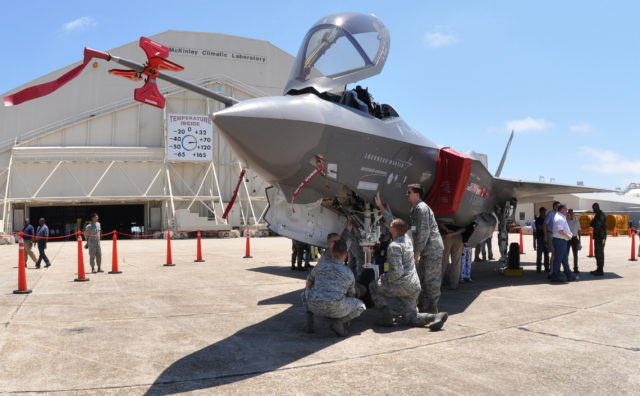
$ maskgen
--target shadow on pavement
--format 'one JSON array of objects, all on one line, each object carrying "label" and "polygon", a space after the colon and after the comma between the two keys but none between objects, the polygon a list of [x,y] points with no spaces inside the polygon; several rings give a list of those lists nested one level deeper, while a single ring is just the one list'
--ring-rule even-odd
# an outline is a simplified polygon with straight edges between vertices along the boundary
[{"label": "shadow on pavement", "polygon": [[[333,335],[328,328],[328,321],[316,319],[316,334],[306,334],[301,329],[305,320],[300,297],[301,290],[297,290],[258,302],[258,305],[291,304],[292,306],[280,313],[261,322],[245,328],[225,339],[180,359],[164,370],[148,391],[147,395],[163,395],[209,388],[241,380],[279,369],[287,365],[343,340]],[[363,322],[350,327],[350,335],[357,334],[368,327]]]},{"label": "shadow on pavement", "polygon": [[[162,372],[148,391],[147,395],[163,395],[205,389],[239,381],[279,369],[337,343],[344,339],[335,336],[328,328],[329,321],[316,317],[316,334],[305,334],[301,329],[304,323],[304,315],[300,297],[301,289],[260,301],[256,305],[281,305],[292,304],[286,310],[261,322],[242,329],[227,338],[182,358],[172,364]],[[472,277],[474,283],[461,283],[460,288],[456,290],[444,290],[440,300],[440,310],[454,314],[462,312],[479,296],[482,291],[497,288],[549,283],[546,273],[535,273],[535,263],[523,262],[524,275],[520,277],[505,277],[500,271],[502,264],[495,261],[474,263]],[[374,326],[374,312],[367,310],[361,317],[351,323],[349,330],[351,337],[371,328],[378,333],[388,333],[406,330],[406,327],[389,328]],[[307,272],[291,271],[287,266],[266,266],[248,270],[272,275],[306,279]],[[585,268],[585,272],[580,274],[582,282],[603,279],[591,276]],[[605,278],[620,277],[613,273],[606,273]],[[561,284],[571,288],[571,283]]]}]

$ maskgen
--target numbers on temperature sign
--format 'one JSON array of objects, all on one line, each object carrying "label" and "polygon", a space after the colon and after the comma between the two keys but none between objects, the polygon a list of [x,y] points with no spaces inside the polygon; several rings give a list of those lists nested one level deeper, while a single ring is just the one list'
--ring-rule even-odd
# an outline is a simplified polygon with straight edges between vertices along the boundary
[{"label": "numbers on temperature sign", "polygon": [[177,161],[208,161],[213,159],[213,155],[212,151],[213,147],[213,125],[208,117],[204,115],[192,114],[168,114],[166,127],[167,135],[166,139],[167,159]]}]

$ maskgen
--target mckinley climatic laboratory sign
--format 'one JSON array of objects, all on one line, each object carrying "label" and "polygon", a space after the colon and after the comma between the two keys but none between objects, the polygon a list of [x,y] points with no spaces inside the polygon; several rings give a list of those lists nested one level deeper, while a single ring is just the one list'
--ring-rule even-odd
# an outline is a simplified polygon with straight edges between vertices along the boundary
[{"label": "mckinley climatic laboratory sign", "polygon": [[213,157],[213,124],[210,118],[205,115],[189,114],[168,114],[167,119],[167,159],[171,161],[212,161]]}]

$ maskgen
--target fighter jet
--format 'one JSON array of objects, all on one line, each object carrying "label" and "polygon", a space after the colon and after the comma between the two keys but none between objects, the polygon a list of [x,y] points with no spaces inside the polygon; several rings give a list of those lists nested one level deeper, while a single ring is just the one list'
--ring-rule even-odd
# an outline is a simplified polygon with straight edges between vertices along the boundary
[{"label": "fighter jet", "polygon": [[[506,258],[508,225],[512,220],[517,202],[547,200],[554,194],[603,190],[574,186],[509,180],[493,176],[475,153],[461,153],[433,142],[407,124],[392,105],[374,101],[367,89],[348,86],[380,73],[389,54],[390,32],[381,20],[372,14],[349,12],[326,16],[313,25],[304,38],[282,96],[257,98],[240,102],[167,73],[162,70],[180,71],[182,67],[167,60],[168,48],[143,37],[140,44],[150,60],[144,65],[100,51],[85,49],[85,63],[92,57],[119,62],[132,70],[114,70],[110,73],[136,80],[145,79],[145,86],[136,90],[136,100],[158,107],[164,107],[164,99],[155,86],[156,79],[160,78],[225,103],[228,107],[210,115],[215,125],[247,167],[251,168],[272,185],[266,191],[270,206],[264,217],[270,229],[281,235],[318,246],[326,246],[326,234],[343,230],[348,219],[352,219],[367,261],[371,247],[379,239],[382,215],[373,203],[377,192],[397,217],[408,218],[410,208],[405,195],[408,184],[419,183],[427,194],[422,198],[433,210],[439,222],[465,227],[464,241],[467,246],[473,246],[491,236],[498,225],[501,256]],[[9,97],[9,105],[31,97]]]}]

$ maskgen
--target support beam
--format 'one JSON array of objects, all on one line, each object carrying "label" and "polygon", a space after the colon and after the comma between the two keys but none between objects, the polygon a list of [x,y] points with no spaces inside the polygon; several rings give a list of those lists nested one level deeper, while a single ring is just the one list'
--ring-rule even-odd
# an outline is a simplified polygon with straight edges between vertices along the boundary
[{"label": "support beam", "polygon": [[[177,171],[176,172],[174,167],[174,172],[193,196],[195,196],[198,201],[202,203],[211,213],[215,213],[213,209],[202,200],[197,195],[190,187]],[[173,168],[173,166],[169,162],[169,167]],[[169,186],[171,189],[171,185],[169,182]]]},{"label": "support beam", "polygon": [[[13,159],[13,150],[12,150],[9,161],[9,164],[7,169],[7,173],[5,189],[4,197],[3,202],[3,214],[2,218],[4,225],[4,230],[1,231],[9,232],[8,226],[7,215],[7,210],[8,198],[10,182],[11,170]],[[17,137],[14,143],[14,148],[17,141]]]},{"label": "support beam", "polygon": [[149,185],[145,191],[143,195],[145,198],[152,187],[159,176],[162,170],[162,167],[160,167]]},{"label": "support beam", "polygon": [[64,161],[59,161],[56,165],[51,171],[36,191],[32,196],[32,198],[35,198],[41,190],[49,180],[63,162]]},{"label": "support beam", "polygon": [[198,197],[203,186],[207,176],[208,176],[211,167],[211,163],[207,168],[205,173],[199,186],[193,199],[188,206],[187,209],[190,209],[192,205],[196,200]]},{"label": "support beam", "polygon": [[111,161],[111,162],[102,174],[94,186],[88,194],[87,196],[90,197],[96,189],[106,175],[113,165],[114,165],[115,161]]},{"label": "support beam", "polygon": [[[246,194],[250,210],[254,220],[254,225],[258,224],[255,214],[252,202],[251,197],[249,193],[247,185],[246,180],[243,176],[243,180],[242,180]],[[242,170],[242,166],[240,162],[238,162],[238,165],[240,169],[241,172]]]}]

